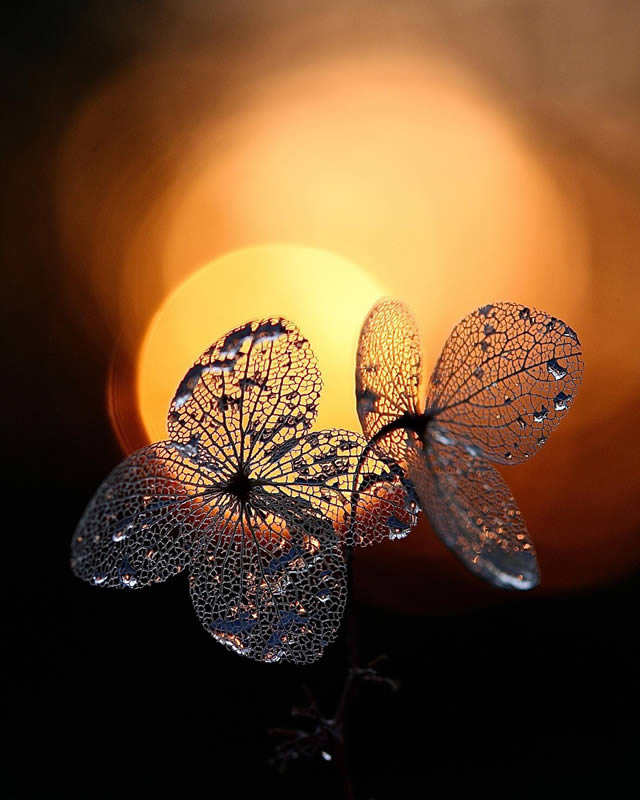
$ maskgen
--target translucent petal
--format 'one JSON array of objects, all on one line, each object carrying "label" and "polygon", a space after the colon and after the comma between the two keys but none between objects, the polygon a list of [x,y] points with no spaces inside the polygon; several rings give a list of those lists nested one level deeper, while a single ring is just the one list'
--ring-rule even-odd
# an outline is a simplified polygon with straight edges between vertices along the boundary
[{"label": "translucent petal", "polygon": [[[414,413],[418,411],[421,370],[421,349],[417,327],[410,311],[400,302],[386,298],[375,304],[364,322],[360,336],[356,361],[356,391],[357,411],[365,437],[370,438],[385,424],[405,413]],[[399,463],[403,463],[406,449],[406,436],[403,430],[397,430],[385,437],[379,444],[377,449],[391,456]]]},{"label": "translucent petal", "polygon": [[202,496],[212,487],[216,466],[213,462],[208,470],[200,469],[193,460],[184,458],[170,442],[161,442],[138,450],[116,467],[99,488],[82,516],[72,540],[72,569],[77,576],[98,586],[138,588],[163,580],[180,571],[187,565],[194,536],[208,513]]},{"label": "translucent petal", "polygon": [[458,444],[444,444],[444,435],[435,427],[430,427],[425,448],[416,438],[408,450],[409,474],[432,526],[442,540],[470,570],[499,588],[527,590],[540,583],[534,548],[515,500],[501,476],[487,461]]},{"label": "translucent petal", "polygon": [[[401,538],[409,533],[416,522],[417,505],[403,478],[403,471],[389,458],[371,451],[363,457],[367,443],[363,436],[348,430],[332,429],[309,433],[297,440],[285,443],[281,448],[272,450],[269,456],[254,464],[256,477],[264,483],[264,491],[274,498],[293,498],[301,512],[306,508],[311,515],[318,514],[330,520],[345,544],[365,546],[386,538]],[[356,501],[356,515],[351,516]]]},{"label": "translucent petal", "polygon": [[240,503],[226,520],[218,520],[215,535],[200,538],[194,548],[191,565],[190,588],[193,605],[205,629],[217,640],[236,653],[265,662],[288,661],[300,664],[313,662],[321,656],[325,646],[336,637],[346,601],[346,566],[332,524],[289,497],[264,495],[241,507]]},{"label": "translucent petal", "polygon": [[431,378],[425,409],[434,413],[443,433],[460,444],[476,446],[490,461],[507,464],[518,463],[534,455],[566,414],[579,388],[583,370],[581,347],[576,333],[563,322],[542,312],[512,303],[496,303],[477,310],[465,318],[455,327],[445,345]]},{"label": "translucent petal", "polygon": [[333,430],[311,433],[322,381],[307,340],[286,320],[274,318],[246,323],[223,337],[199,359],[183,378],[169,409],[170,440],[145,448],[129,457],[106,479],[87,509],[74,538],[72,566],[78,576],[99,585],[138,587],[163,579],[189,565],[193,604],[206,629],[219,641],[239,653],[263,661],[287,660],[299,663],[314,662],[337,633],[346,597],[346,571],[342,552],[345,543],[367,544],[382,537],[406,535],[415,521],[415,502],[408,500],[408,484],[397,465],[386,457],[365,453],[365,438],[348,431]]},{"label": "translucent petal", "polygon": [[216,457],[225,462],[232,473],[239,463],[249,464],[264,451],[276,447],[289,438],[301,435],[311,427],[317,415],[317,405],[321,388],[321,377],[309,343],[293,324],[281,317],[248,322],[223,336],[199,358],[184,377],[171,403],[168,418],[169,438],[185,445],[199,443]]}]

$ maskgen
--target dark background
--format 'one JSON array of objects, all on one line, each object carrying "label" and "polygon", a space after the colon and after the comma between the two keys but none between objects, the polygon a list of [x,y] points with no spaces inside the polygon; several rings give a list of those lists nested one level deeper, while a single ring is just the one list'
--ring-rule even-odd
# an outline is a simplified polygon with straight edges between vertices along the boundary
[{"label": "dark background", "polygon": [[[95,86],[136,57],[147,44],[147,32],[184,18],[172,3],[10,3],[2,13],[3,105],[3,272],[5,515],[5,638],[4,727],[10,741],[0,779],[0,793],[7,797],[110,797],[125,795],[168,797],[340,796],[341,780],[330,763],[298,760],[283,777],[266,763],[273,747],[266,728],[287,725],[289,707],[305,702],[301,683],[307,682],[329,715],[338,695],[345,672],[343,641],[332,647],[320,663],[306,669],[250,663],[223,650],[204,634],[191,608],[185,576],[145,592],[99,592],[71,577],[67,544],[83,508],[104,476],[122,457],[105,411],[105,382],[114,336],[91,295],[79,285],[76,293],[60,280],[67,267],[57,234],[50,168],[64,124]],[[447,582],[435,572],[424,574],[433,610],[418,615],[368,604],[355,607],[361,662],[385,652],[384,672],[403,682],[395,695],[382,685],[362,684],[348,716],[348,755],[357,798],[424,796],[516,798],[621,795],[637,782],[638,661],[635,651],[638,628],[638,573],[574,593],[503,598],[460,572]],[[210,4],[207,34],[239,43],[294,11],[286,4]],[[531,47],[532,59],[546,47],[535,3],[504,4],[504,25]],[[428,4],[430,20],[462,29],[463,4]],[[354,3],[354,14],[335,24],[354,27],[365,8]],[[480,597],[477,604],[454,611],[464,593]],[[489,3],[486,18],[502,20],[500,4]]]}]

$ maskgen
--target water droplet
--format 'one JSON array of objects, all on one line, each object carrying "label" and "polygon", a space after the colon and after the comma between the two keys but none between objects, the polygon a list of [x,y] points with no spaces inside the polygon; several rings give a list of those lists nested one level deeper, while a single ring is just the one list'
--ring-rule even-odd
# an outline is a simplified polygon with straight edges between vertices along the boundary
[{"label": "water droplet", "polygon": [[547,370],[552,376],[555,380],[559,380],[565,377],[567,373],[567,369],[560,365],[556,359],[553,358],[548,360],[547,365]]},{"label": "water droplet", "polygon": [[325,583],[326,583],[331,580],[332,574],[330,570],[325,570],[319,574],[318,578],[320,582]]},{"label": "water droplet", "polygon": [[113,542],[119,542],[124,540],[127,536],[134,528],[133,523],[127,521],[120,523],[120,526],[116,529],[112,535]]},{"label": "water droplet", "polygon": [[483,331],[485,336],[489,336],[495,333],[497,331],[496,330],[493,326],[489,324],[485,324]]},{"label": "water droplet", "polygon": [[100,586],[106,583],[108,577],[106,573],[100,572],[93,575],[92,579],[93,585]]},{"label": "water droplet", "polygon": [[247,647],[240,637],[234,634],[225,632],[220,632],[213,630],[211,632],[213,637],[219,642],[227,645],[235,652],[242,655],[246,652]]},{"label": "water droplet", "polygon": [[193,435],[188,442],[184,443],[172,442],[170,443],[183,458],[194,458],[198,452],[199,436]]},{"label": "water droplet", "polygon": [[304,569],[306,565],[304,559],[304,551],[293,545],[288,551],[279,556],[274,557],[265,568],[266,573],[272,575],[276,573],[287,566],[292,572]]},{"label": "water droplet", "polygon": [[512,455],[510,452],[506,452],[504,457],[506,458],[504,459],[510,460],[514,457]]},{"label": "water droplet", "polygon": [[125,555],[119,570],[119,580],[122,585],[128,588],[134,588],[137,584],[137,573],[131,566],[126,556]]},{"label": "water droplet", "polygon": [[432,437],[438,442],[444,445],[448,446],[454,444],[453,440],[445,434],[442,430],[437,427],[431,427],[431,433]]},{"label": "water droplet", "polygon": [[533,418],[534,422],[538,423],[542,423],[546,419],[548,415],[548,409],[543,405],[539,411],[534,411]]},{"label": "water droplet", "polygon": [[575,331],[571,328],[565,324],[564,335],[573,340],[577,343],[579,344],[579,340],[577,335]]},{"label": "water droplet", "polygon": [[173,405],[174,409],[178,409],[191,399],[194,390],[201,377],[208,369],[204,364],[194,364],[188,371],[180,383],[173,400]]},{"label": "water droplet", "polygon": [[216,374],[221,374],[223,373],[228,374],[234,371],[236,363],[235,359],[221,360],[223,359],[217,359],[211,363],[209,371]]},{"label": "water droplet", "polygon": [[329,587],[322,587],[316,592],[316,596],[319,601],[323,603],[329,601],[331,596],[331,592]]},{"label": "water droplet", "polygon": [[546,443],[546,439],[545,437],[541,437],[537,439],[537,442],[538,446],[541,446],[545,444]]},{"label": "water droplet", "polygon": [[522,416],[518,416],[515,421],[519,426],[521,429],[525,429],[527,425],[526,421],[525,420]]},{"label": "water droplet", "polygon": [[367,388],[360,395],[357,399],[358,414],[363,414],[375,412],[375,404],[378,399],[378,395],[371,390]]},{"label": "water droplet", "polygon": [[275,663],[281,660],[284,654],[283,651],[271,650],[266,650],[263,656],[263,660],[267,663]]},{"label": "water droplet", "polygon": [[392,515],[387,519],[387,526],[389,530],[388,537],[391,540],[397,540],[405,538],[411,531],[411,525],[400,520],[396,516]]},{"label": "water droplet", "polygon": [[420,502],[417,493],[413,484],[410,480],[401,478],[401,482],[404,489],[404,509],[408,512],[414,515],[421,511]]},{"label": "water droplet", "polygon": [[524,307],[520,309],[519,314],[519,318],[522,319],[529,319],[531,313],[529,308],[528,307]]},{"label": "water droplet", "polygon": [[275,341],[283,335],[287,333],[287,329],[283,326],[281,322],[274,323],[266,322],[257,327],[252,336],[255,342],[270,342]]},{"label": "water droplet", "polygon": [[332,760],[332,756],[328,752],[323,750],[322,752],[321,750],[321,757],[326,761],[330,761]]},{"label": "water droplet", "polygon": [[229,395],[222,395],[218,400],[218,407],[220,411],[224,412],[234,407],[239,407],[241,402],[240,398],[235,398]]},{"label": "water droplet", "polygon": [[556,411],[564,410],[568,408],[571,400],[571,395],[568,395],[561,391],[554,398],[554,407]]},{"label": "water droplet", "polygon": [[220,356],[225,357],[234,358],[238,353],[245,341],[249,340],[251,337],[251,323],[247,323],[244,327],[237,331],[232,332],[228,334],[219,352]]}]

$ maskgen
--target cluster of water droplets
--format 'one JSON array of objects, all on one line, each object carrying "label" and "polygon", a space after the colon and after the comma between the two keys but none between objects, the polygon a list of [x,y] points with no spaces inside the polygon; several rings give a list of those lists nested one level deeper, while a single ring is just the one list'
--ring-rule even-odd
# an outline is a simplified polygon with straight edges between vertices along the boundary
[{"label": "cluster of water droplets", "polygon": [[[487,304],[466,317],[454,327],[435,366],[423,403],[418,395],[421,367],[418,330],[409,310],[396,300],[384,299],[374,306],[363,325],[358,348],[356,374],[357,408],[363,431],[381,452],[387,453],[403,466],[435,531],[471,570],[502,588],[531,588],[538,580],[535,554],[517,507],[499,473],[489,463],[518,464],[532,457],[545,442],[570,407],[582,377],[581,345],[575,331],[561,320],[534,309],[509,303]],[[390,538],[403,538],[404,528],[392,515],[389,519]]]},{"label": "cluster of water droplets", "polygon": [[359,486],[353,487],[353,475],[367,444],[363,437],[348,430],[309,431],[317,412],[321,378],[308,343],[291,323],[278,318],[247,323],[218,340],[187,372],[176,391],[168,415],[170,438],[133,453],[106,479],[87,508],[72,543],[72,569],[95,586],[135,589],[161,581],[188,568],[190,593],[197,614],[206,630],[230,651],[270,663],[285,660],[303,664],[317,659],[337,634],[346,598],[346,568],[343,546],[406,536],[415,522],[417,497],[392,461],[369,453]]},{"label": "cluster of water droplets", "polygon": [[362,328],[356,374],[356,406],[366,439],[350,431],[309,431],[316,417],[321,381],[309,344],[292,324],[277,318],[250,322],[223,336],[189,369],[177,388],[168,416],[170,439],[135,452],[108,477],[88,506],[72,543],[72,568],[95,586],[134,589],[164,580],[188,567],[193,606],[207,632],[232,651],[266,662],[285,660],[301,663],[313,662],[336,636],[346,600],[345,546],[406,538],[423,509],[439,536],[473,571],[502,588],[531,588],[538,580],[535,553],[517,506],[502,478],[490,463],[513,464],[527,460],[544,443],[573,402],[582,374],[580,345],[574,330],[556,318],[516,304],[487,304],[455,326],[435,367],[423,403],[419,397],[421,356],[416,326],[408,310],[395,301],[377,303]]}]

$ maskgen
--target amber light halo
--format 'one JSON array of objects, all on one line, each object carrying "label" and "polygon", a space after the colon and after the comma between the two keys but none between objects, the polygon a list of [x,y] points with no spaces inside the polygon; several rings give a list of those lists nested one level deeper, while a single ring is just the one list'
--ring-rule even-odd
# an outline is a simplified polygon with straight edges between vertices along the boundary
[{"label": "amber light halo", "polygon": [[[211,78],[219,70],[220,54],[163,58],[125,72],[88,101],[61,142],[58,176],[61,243],[74,273],[68,275],[69,293],[82,286],[96,298],[107,325],[122,333],[109,384],[110,412],[124,450],[130,451],[150,440],[136,397],[141,339],[153,314],[193,271],[222,254],[258,242],[298,242],[345,254],[381,285],[359,319],[382,294],[400,298],[413,308],[422,334],[425,375],[429,373],[452,326],[476,306],[498,300],[521,301],[565,319],[578,331],[585,348],[585,381],[570,418],[538,457],[507,475],[537,546],[543,573],[542,591],[609,580],[638,565],[635,453],[638,359],[626,346],[638,324],[632,303],[637,286],[631,221],[637,213],[637,197],[582,152],[558,154],[512,106],[441,53],[405,44],[400,48],[365,45],[357,53],[317,50],[285,69],[269,70],[267,58],[251,80],[224,75],[229,104],[212,108]],[[374,602],[426,605],[431,573],[458,568],[424,523],[400,546],[393,543],[363,553]],[[181,374],[215,337],[245,318],[283,312],[281,304],[261,303],[256,312],[242,309],[225,327],[218,310],[238,302],[244,286],[234,285],[230,293],[210,298],[208,339],[186,355]],[[309,327],[302,308],[287,312],[312,342],[326,381],[317,424],[334,425],[326,415],[331,391],[341,398],[356,431],[351,366],[339,385],[329,383],[326,360],[318,350],[321,339]],[[309,299],[324,287],[322,278],[302,287]],[[161,439],[165,437],[166,402],[159,414]],[[87,331],[95,331],[95,313],[86,316]],[[395,571],[402,593],[389,589]],[[225,57],[246,63],[245,53]],[[165,390],[167,402],[178,381]],[[465,589],[472,583],[458,572]],[[184,93],[185,77],[194,92]]]},{"label": "amber light halo", "polygon": [[371,304],[384,293],[386,287],[353,262],[328,251],[287,244],[272,244],[233,251],[207,264],[180,284],[160,305],[148,326],[139,350],[136,373],[137,406],[148,440],[154,441],[166,438],[166,417],[170,402],[180,381],[195,359],[226,331],[247,320],[273,314],[284,316],[297,324],[309,340],[320,366],[324,386],[315,428],[335,427],[359,430],[353,401],[353,374],[355,353],[361,322]]}]

